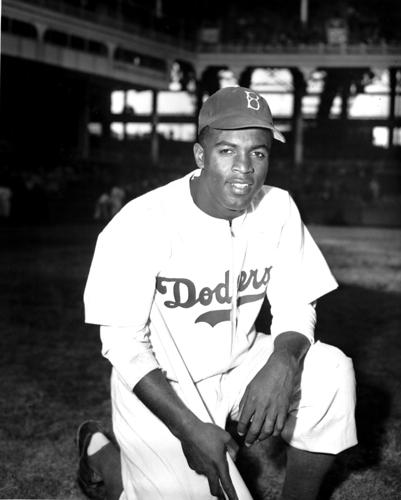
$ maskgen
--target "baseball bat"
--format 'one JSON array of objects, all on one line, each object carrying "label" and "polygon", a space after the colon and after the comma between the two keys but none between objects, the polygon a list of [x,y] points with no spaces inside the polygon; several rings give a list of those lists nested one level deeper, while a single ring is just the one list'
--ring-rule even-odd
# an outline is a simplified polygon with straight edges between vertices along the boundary
[{"label": "baseball bat", "polygon": [[[188,369],[181,353],[159,309],[158,305],[155,302],[153,305],[151,318],[153,325],[152,334],[157,336],[166,356],[174,370],[186,404],[202,421],[209,423],[215,423],[213,418],[196,386]],[[226,457],[228,464],[229,472],[233,485],[239,500],[252,500],[252,497],[234,462],[227,451]],[[160,333],[166,331],[166,336]],[[227,497],[224,491],[226,499]]]}]

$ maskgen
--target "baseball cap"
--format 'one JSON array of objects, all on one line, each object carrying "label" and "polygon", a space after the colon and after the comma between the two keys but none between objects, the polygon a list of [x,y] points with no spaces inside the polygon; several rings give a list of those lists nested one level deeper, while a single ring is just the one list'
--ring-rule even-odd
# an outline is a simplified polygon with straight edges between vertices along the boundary
[{"label": "baseball cap", "polygon": [[204,127],[208,126],[214,129],[225,130],[230,130],[248,128],[263,128],[270,129],[273,133],[273,137],[280,142],[285,142],[284,136],[274,127],[272,115],[269,107],[265,99],[258,93],[250,89],[242,87],[224,87],[213,94],[205,101],[200,111],[198,121],[198,131],[200,132]]}]

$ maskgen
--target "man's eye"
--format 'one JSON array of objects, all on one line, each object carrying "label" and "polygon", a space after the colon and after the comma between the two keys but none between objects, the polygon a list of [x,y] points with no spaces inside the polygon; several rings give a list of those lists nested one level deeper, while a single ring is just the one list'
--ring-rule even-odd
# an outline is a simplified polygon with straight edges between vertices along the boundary
[{"label": "man's eye", "polygon": [[264,152],[256,151],[252,153],[254,154],[253,155],[257,157],[259,159],[263,159],[267,156],[266,155]]},{"label": "man's eye", "polygon": [[222,148],[220,151],[220,153],[225,154],[231,154],[233,150],[230,148]]}]

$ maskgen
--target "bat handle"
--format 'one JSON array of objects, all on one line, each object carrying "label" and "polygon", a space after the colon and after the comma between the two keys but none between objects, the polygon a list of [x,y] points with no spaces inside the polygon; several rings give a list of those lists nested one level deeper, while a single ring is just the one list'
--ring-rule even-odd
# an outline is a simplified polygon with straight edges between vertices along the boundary
[{"label": "bat handle", "polygon": [[[230,477],[239,500],[253,500],[251,495],[240,474],[231,457],[227,451],[227,459]],[[222,488],[226,500],[228,500],[228,497]]]}]

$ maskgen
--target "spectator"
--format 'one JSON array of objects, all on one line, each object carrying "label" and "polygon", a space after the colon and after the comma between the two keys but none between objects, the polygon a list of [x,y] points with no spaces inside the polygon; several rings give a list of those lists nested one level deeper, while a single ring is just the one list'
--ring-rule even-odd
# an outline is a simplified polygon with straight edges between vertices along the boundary
[{"label": "spectator", "polygon": [[115,186],[111,188],[109,200],[110,198],[110,213],[111,217],[112,217],[117,214],[124,204],[126,194],[124,189],[118,186]]},{"label": "spectator", "polygon": [[106,191],[99,196],[96,202],[94,214],[94,219],[103,222],[108,222],[111,217],[111,200],[109,195]]}]

